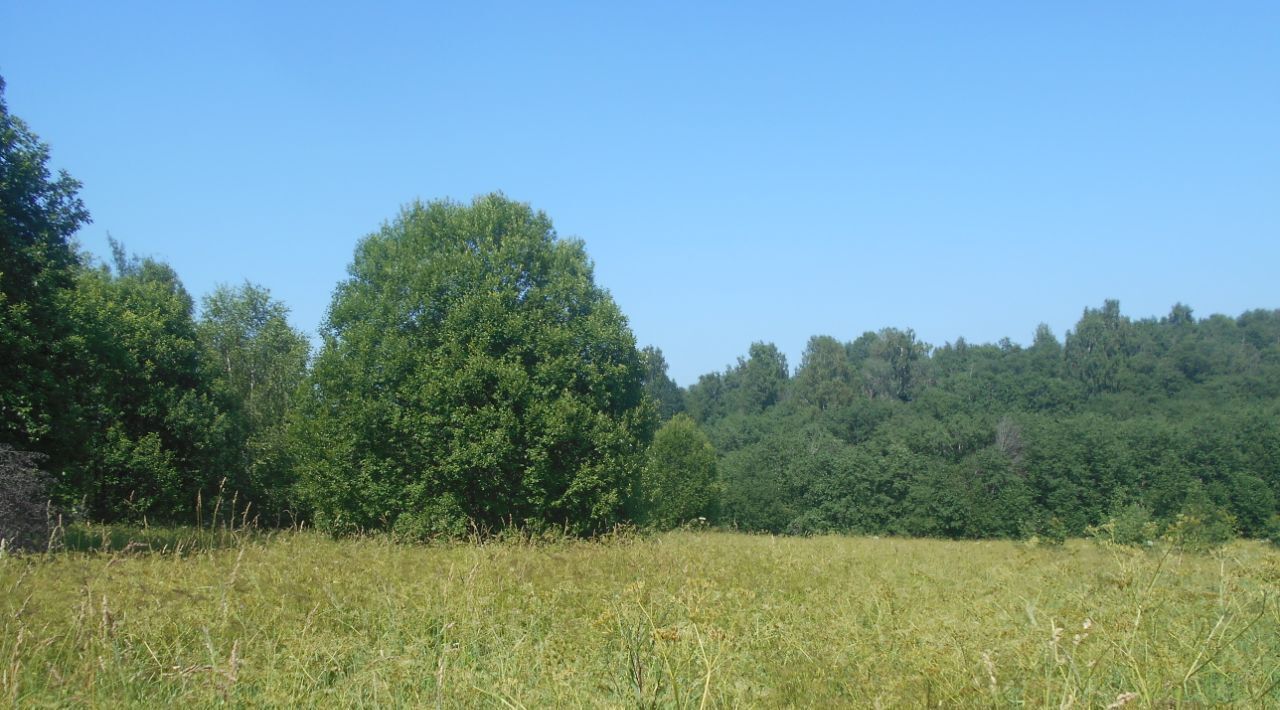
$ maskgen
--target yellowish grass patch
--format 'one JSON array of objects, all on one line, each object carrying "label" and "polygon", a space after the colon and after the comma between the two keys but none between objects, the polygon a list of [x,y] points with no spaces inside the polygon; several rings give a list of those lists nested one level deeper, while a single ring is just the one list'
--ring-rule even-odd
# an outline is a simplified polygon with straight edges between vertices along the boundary
[{"label": "yellowish grass patch", "polygon": [[333,540],[309,532],[236,538],[227,547],[177,554],[155,550],[0,558],[0,701],[20,707],[277,705],[558,707],[929,706],[1143,707],[1168,703],[1280,705],[1280,551],[1258,543],[1237,543],[1213,555],[1108,547],[1074,541],[1059,549],[1009,542],[969,542],[831,537],[800,539],[713,532],[679,532],[648,537],[585,541],[405,546],[378,539]]}]

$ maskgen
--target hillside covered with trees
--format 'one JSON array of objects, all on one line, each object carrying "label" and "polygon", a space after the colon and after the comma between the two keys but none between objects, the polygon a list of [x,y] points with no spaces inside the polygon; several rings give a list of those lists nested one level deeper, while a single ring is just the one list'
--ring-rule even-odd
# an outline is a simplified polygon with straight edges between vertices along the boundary
[{"label": "hillside covered with trees", "polygon": [[[516,526],[590,534],[626,522],[670,528],[699,520],[746,530],[791,533],[839,532],[969,538],[1080,535],[1093,526],[1133,540],[1178,524],[1259,537],[1276,535],[1280,493],[1280,309],[1198,318],[1190,307],[1176,303],[1166,317],[1131,320],[1114,300],[1088,309],[1061,341],[1043,325],[1030,344],[923,343],[908,329],[887,328],[851,339],[815,335],[794,371],[774,344],[754,342],[736,364],[682,388],[669,379],[661,349],[638,347],[621,310],[596,279],[583,242],[559,238],[547,215],[495,193],[471,201],[414,203],[357,244],[347,279],[336,285],[318,351],[287,321],[288,309],[260,285],[223,287],[197,301],[168,264],[131,255],[118,243],[108,265],[79,250],[73,238],[89,219],[73,177],[49,173],[49,150],[5,105],[0,81],[0,441],[6,454],[0,496],[51,497],[64,515],[98,521],[191,521],[218,492],[234,497],[239,514],[271,526],[305,521],[335,533],[388,529],[413,540]],[[3,510],[38,510],[5,499]]]},{"label": "hillside covered with trees", "polygon": [[1264,536],[1275,515],[1280,463],[1280,310],[1254,310],[1234,318],[1220,315],[1197,320],[1189,307],[1177,303],[1164,318],[1133,320],[1122,315],[1118,302],[1087,309],[1063,343],[1041,325],[1032,345],[948,343],[938,348],[919,341],[911,330],[886,329],[843,342],[825,335],[812,338],[793,374],[775,346],[758,342],[726,372],[706,374],[686,391],[669,395],[665,408],[688,413],[705,429],[720,454],[721,520],[746,528],[796,533],[838,531],[955,537],[1074,536],[1114,518],[1134,525],[1174,521],[1180,514]]}]

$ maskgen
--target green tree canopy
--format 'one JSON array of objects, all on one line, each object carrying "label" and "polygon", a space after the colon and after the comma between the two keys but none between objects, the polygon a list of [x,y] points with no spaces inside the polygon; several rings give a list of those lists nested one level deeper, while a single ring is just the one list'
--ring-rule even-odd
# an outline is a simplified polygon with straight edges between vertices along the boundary
[{"label": "green tree canopy", "polygon": [[737,409],[747,413],[758,413],[779,403],[784,397],[789,381],[788,367],[785,356],[773,343],[757,342],[751,344],[747,359],[739,358],[738,365],[726,374],[726,384],[736,395]]},{"label": "green tree canopy", "polygon": [[72,335],[64,307],[66,294],[73,287],[78,261],[70,240],[79,227],[90,219],[77,193],[81,185],[64,171],[53,177],[48,167],[49,150],[20,118],[9,113],[4,97],[5,81],[0,77],[0,354],[0,441],[22,449],[33,448],[55,456],[53,463],[59,463],[68,445],[61,436],[65,421],[74,409],[69,378],[68,338]]},{"label": "green tree canopy", "polygon": [[885,328],[877,333],[867,333],[849,345],[848,349],[856,361],[861,361],[863,380],[869,396],[894,398],[905,402],[917,395],[924,384],[931,346],[918,340],[912,329]]},{"label": "green tree canopy", "polygon": [[301,383],[305,380],[309,353],[308,338],[288,325],[288,308],[261,286],[246,283],[236,288],[221,286],[203,299],[202,316],[197,330],[220,397],[228,410],[240,459],[230,477],[233,488],[256,502],[259,510],[276,521],[288,506],[293,476],[286,449],[285,422]]},{"label": "green tree canopy", "polygon": [[1102,309],[1086,309],[1074,331],[1068,333],[1064,349],[1068,371],[1085,387],[1086,392],[1093,395],[1113,391],[1119,387],[1125,366],[1125,360],[1131,349],[1132,329],[1129,319],[1121,315],[1118,300],[1106,300]]},{"label": "green tree canopy", "polygon": [[347,280],[338,285],[323,332],[324,343],[315,363],[310,396],[296,425],[302,489],[322,526],[337,530],[390,526],[415,536],[455,531],[466,521],[488,529],[508,524],[551,524],[586,533],[619,520],[634,489],[654,417],[643,392],[644,367],[626,320],[608,294],[594,283],[592,266],[580,241],[558,239],[547,216],[495,193],[466,205],[445,201],[411,204],[394,220],[359,243]]},{"label": "green tree canopy", "polygon": [[220,406],[197,333],[192,299],[170,266],[150,259],[127,259],[121,246],[113,243],[116,268],[83,269],[70,310],[76,334],[78,370],[76,383],[81,410],[76,422],[84,429],[74,456],[69,457],[61,484],[67,497],[87,499],[89,513],[98,520],[141,517],[189,521],[199,493],[212,494],[230,464],[233,447],[226,413]]},{"label": "green tree canopy", "polygon": [[687,414],[680,413],[666,422],[656,433],[650,449],[643,479],[644,521],[658,528],[672,528],[699,518],[710,518],[715,515],[718,505],[716,452],[707,436]]},{"label": "green tree canopy", "polygon": [[809,341],[804,352],[800,368],[796,371],[794,387],[797,397],[805,404],[812,406],[821,411],[846,406],[852,402],[858,394],[855,374],[849,364],[844,345],[831,336],[814,336]]},{"label": "green tree canopy", "polygon": [[651,346],[647,346],[640,351],[645,368],[644,386],[646,393],[657,409],[660,421],[666,421],[676,414],[685,410],[684,391],[668,376],[668,366],[661,349]]}]

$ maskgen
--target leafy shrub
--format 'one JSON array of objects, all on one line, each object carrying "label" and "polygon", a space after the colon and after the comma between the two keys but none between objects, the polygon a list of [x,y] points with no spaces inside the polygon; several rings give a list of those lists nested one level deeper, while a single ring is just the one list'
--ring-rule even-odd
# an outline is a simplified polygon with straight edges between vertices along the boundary
[{"label": "leafy shrub", "polygon": [[466,536],[470,528],[470,521],[454,497],[445,495],[431,500],[418,510],[405,512],[397,517],[393,526],[393,532],[397,538],[409,541],[423,542],[435,539],[458,539]]},{"label": "leafy shrub", "polygon": [[1043,546],[1056,547],[1064,545],[1068,534],[1066,526],[1058,516],[1037,516],[1026,523],[1026,541],[1034,546]]},{"label": "leafy shrub", "polygon": [[44,457],[37,453],[18,451],[6,445],[0,445],[0,549],[27,551],[41,549],[49,542],[51,512],[49,491],[52,483],[51,477],[38,469],[37,463]]},{"label": "leafy shrub", "polygon": [[1196,551],[1208,551],[1226,544],[1236,538],[1237,525],[1235,517],[1221,506],[1194,505],[1178,515],[1166,530],[1164,536],[1166,540],[1185,549]]},{"label": "leafy shrub", "polygon": [[681,413],[676,415],[659,429],[649,449],[647,463],[642,473],[643,520],[654,527],[666,529],[713,516],[718,502],[716,453],[708,438],[689,415]]},{"label": "leafy shrub", "polygon": [[1088,528],[1088,533],[1097,541],[1103,541],[1123,545],[1142,545],[1151,543],[1159,537],[1160,526],[1152,517],[1149,510],[1140,503],[1132,503],[1118,509],[1105,523]]}]

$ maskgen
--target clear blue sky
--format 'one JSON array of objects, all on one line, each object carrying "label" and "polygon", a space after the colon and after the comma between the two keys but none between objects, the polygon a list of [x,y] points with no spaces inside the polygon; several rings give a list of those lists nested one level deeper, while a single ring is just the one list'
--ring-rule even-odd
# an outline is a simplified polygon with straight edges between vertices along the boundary
[{"label": "clear blue sky", "polygon": [[681,385],[733,362],[755,340],[775,341],[795,368],[808,336],[827,333],[845,340],[884,326],[913,327],[926,342],[1028,340],[1042,320],[1061,338],[1085,308],[1115,297],[1131,317],[1159,316],[1181,300],[1202,316],[1280,304],[1280,2],[595,3],[442,3],[364,4],[49,2],[14,0],[0,4],[0,63],[10,107],[53,147],[53,163],[79,178],[95,221],[80,234],[85,247],[105,255],[108,232],[136,252],[169,260],[197,298],[219,283],[258,282],[289,304],[297,326],[314,333],[358,240],[415,198],[469,198],[495,189],[548,212],[561,235],[581,237],[641,343],[660,346]]}]

